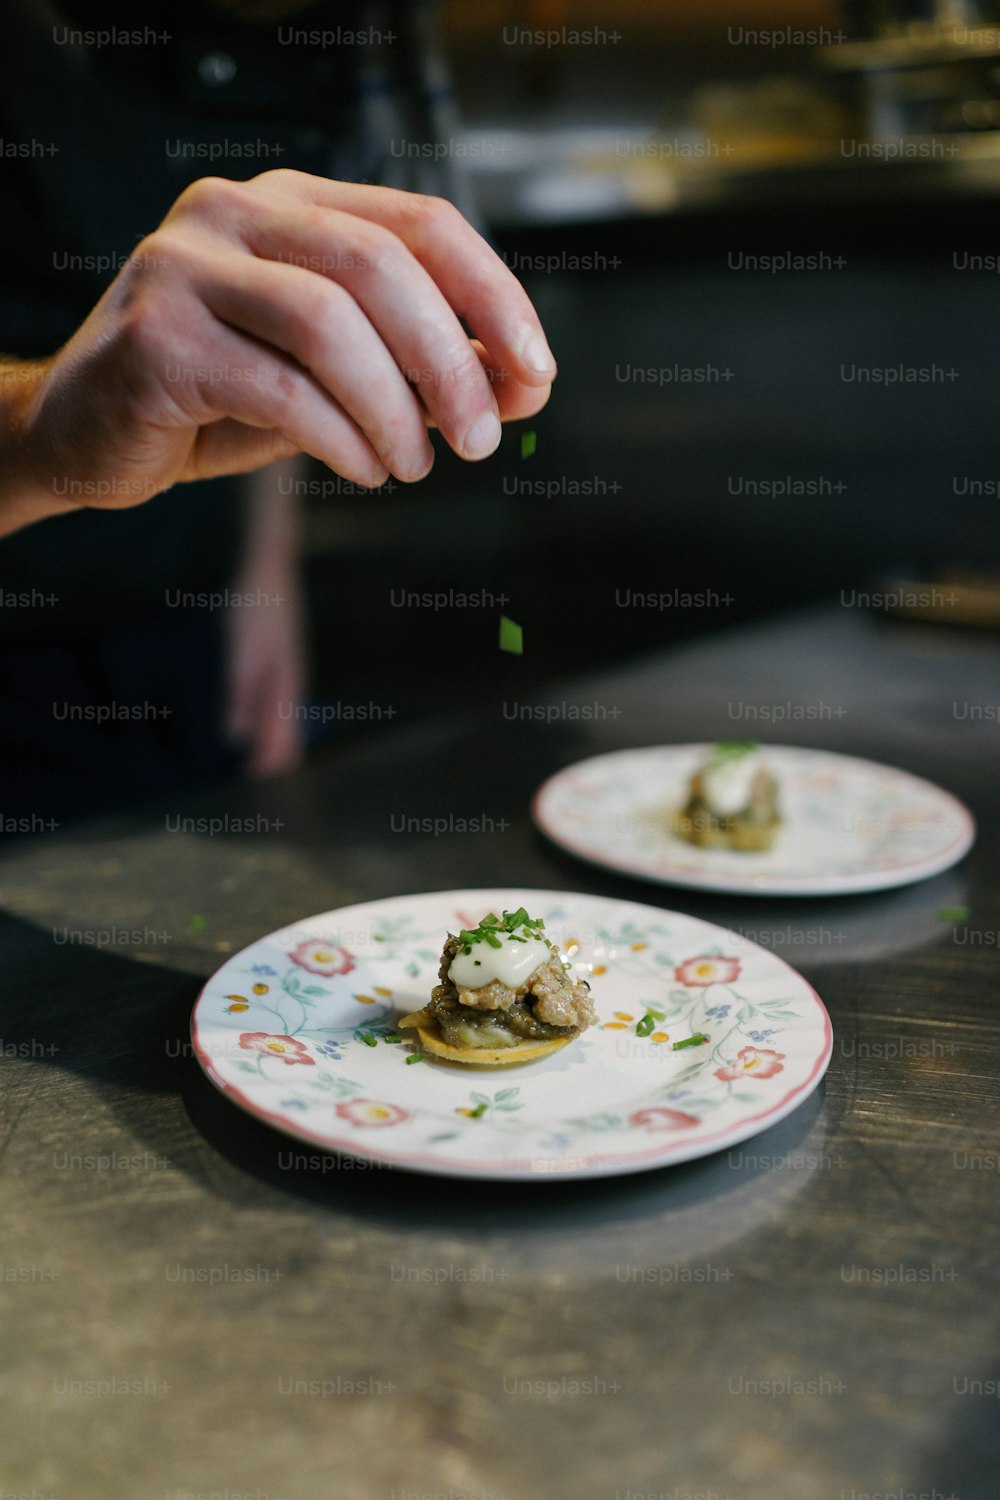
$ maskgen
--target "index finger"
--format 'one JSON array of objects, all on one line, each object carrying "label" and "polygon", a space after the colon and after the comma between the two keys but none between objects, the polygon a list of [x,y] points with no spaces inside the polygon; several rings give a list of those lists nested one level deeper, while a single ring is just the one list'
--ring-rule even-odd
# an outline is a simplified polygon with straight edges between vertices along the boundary
[{"label": "index finger", "polygon": [[534,306],[518,280],[460,212],[447,200],[398,190],[335,181],[286,168],[261,174],[253,181],[299,201],[356,214],[395,233],[432,277],[452,307],[487,348],[495,361],[527,385],[545,385],[555,377],[556,365]]}]

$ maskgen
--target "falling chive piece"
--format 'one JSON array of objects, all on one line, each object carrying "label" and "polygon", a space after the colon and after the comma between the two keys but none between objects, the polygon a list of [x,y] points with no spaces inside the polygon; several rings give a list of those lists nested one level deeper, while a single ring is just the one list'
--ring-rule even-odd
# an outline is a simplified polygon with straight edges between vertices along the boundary
[{"label": "falling chive piece", "polygon": [[537,433],[533,430],[529,430],[521,433],[521,457],[523,461],[535,455],[537,444]]},{"label": "falling chive piece", "polygon": [[707,1043],[710,1039],[708,1035],[701,1033],[695,1033],[691,1037],[672,1043],[672,1050],[680,1050],[692,1046]]},{"label": "falling chive piece", "polygon": [[947,906],[941,908],[938,913],[938,920],[944,922],[964,922],[968,920],[970,913],[970,908],[967,906]]},{"label": "falling chive piece", "polygon": [[523,630],[521,626],[505,615],[501,615],[499,633],[499,649],[503,652],[518,655],[523,655]]}]

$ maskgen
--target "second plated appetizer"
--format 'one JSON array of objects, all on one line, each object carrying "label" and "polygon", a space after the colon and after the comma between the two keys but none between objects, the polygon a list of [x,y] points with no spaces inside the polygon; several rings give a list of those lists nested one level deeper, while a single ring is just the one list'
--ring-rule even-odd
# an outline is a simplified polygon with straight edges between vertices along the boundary
[{"label": "second plated appetizer", "polygon": [[756,741],[723,741],[714,745],[705,763],[691,778],[687,801],[672,817],[672,831],[680,837],[697,846],[725,848],[741,851],[770,850],[781,821],[778,806],[778,783],[763,764]]},{"label": "second plated appetizer", "polygon": [[518,911],[486,916],[477,928],[447,935],[439,971],[439,981],[427,1006],[399,1021],[400,1028],[416,1028],[424,1051],[447,1060],[466,1064],[504,1066],[535,1060],[567,1045],[598,1019],[587,982],[572,977],[570,966],[561,959],[559,947],[544,935],[544,922],[531,918],[522,906]]}]

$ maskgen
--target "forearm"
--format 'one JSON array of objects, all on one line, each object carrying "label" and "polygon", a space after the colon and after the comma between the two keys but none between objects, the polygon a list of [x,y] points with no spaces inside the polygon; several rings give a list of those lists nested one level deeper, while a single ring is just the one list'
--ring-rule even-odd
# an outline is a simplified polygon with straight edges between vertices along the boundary
[{"label": "forearm", "polygon": [[297,455],[245,476],[245,524],[242,557],[239,570],[240,582],[260,587],[282,583],[297,572],[301,539],[301,503],[296,491],[296,480],[302,476],[304,465]]},{"label": "forearm", "polygon": [[48,366],[46,361],[21,361],[0,355],[0,539],[38,521],[77,509],[77,503],[69,497],[57,495],[58,475],[43,475],[44,465],[33,452],[31,442],[31,419],[36,395],[46,376]]}]

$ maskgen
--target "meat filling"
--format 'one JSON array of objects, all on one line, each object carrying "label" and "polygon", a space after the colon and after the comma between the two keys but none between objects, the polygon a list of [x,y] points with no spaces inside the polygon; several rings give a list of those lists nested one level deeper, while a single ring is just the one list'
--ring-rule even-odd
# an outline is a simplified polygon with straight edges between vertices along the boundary
[{"label": "meat filling", "polygon": [[574,1037],[598,1020],[587,982],[573,978],[563,967],[558,948],[553,944],[546,961],[539,965],[516,991],[495,980],[479,988],[458,988],[449,976],[452,959],[461,949],[460,938],[448,935],[439,971],[440,982],[433,990],[431,1000],[421,1014],[427,1021],[436,1020],[444,1039],[451,1045],[492,1047],[518,1044],[521,1040],[548,1040]]}]

